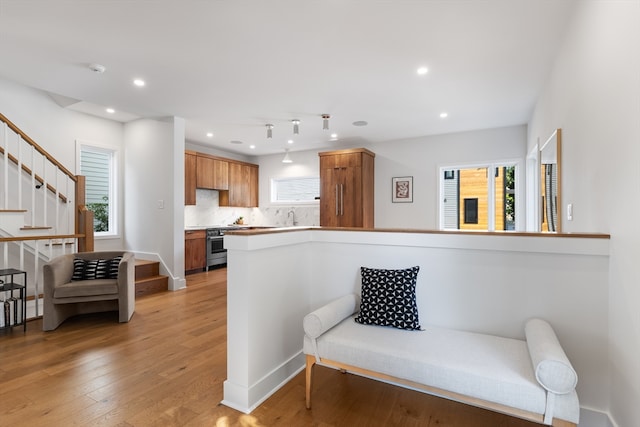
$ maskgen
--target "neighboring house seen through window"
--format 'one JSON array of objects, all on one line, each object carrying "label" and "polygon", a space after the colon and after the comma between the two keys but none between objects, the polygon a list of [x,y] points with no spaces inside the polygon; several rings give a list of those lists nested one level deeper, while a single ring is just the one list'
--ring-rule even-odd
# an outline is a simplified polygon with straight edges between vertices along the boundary
[{"label": "neighboring house seen through window", "polygon": [[452,166],[440,168],[440,228],[454,230],[515,230],[516,218],[516,164],[498,164],[460,167]]},{"label": "neighboring house seen through window", "polygon": [[96,236],[117,235],[116,223],[116,202],[117,198],[115,192],[116,166],[116,150],[84,142],[80,142],[79,147],[79,164],[80,175],[86,176],[86,207],[94,213],[94,231]]}]

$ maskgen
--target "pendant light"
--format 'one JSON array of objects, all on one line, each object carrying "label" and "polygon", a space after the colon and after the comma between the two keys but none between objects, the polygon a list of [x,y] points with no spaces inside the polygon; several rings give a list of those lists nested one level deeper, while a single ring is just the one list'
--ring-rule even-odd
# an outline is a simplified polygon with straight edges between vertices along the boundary
[{"label": "pendant light", "polygon": [[272,138],[272,132],[274,125],[272,124],[266,124],[267,132],[267,138],[270,139]]},{"label": "pendant light", "polygon": [[324,114],[322,115],[323,123],[323,130],[329,130],[329,123],[330,115],[328,114]]},{"label": "pendant light", "polygon": [[291,121],[293,125],[293,134],[298,135],[299,133],[299,128],[300,120],[296,119],[292,120]]}]

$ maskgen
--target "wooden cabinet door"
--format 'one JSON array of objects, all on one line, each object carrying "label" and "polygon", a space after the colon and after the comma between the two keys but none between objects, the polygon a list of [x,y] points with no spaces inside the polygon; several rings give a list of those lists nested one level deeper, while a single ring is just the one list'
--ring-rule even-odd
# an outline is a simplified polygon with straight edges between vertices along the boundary
[{"label": "wooden cabinet door", "polygon": [[197,162],[196,158],[197,156],[193,154],[185,153],[185,205],[196,205],[196,172]]},{"label": "wooden cabinet door", "polygon": [[202,156],[197,156],[197,169],[196,184],[198,188],[218,190],[229,190],[229,163],[225,161]]},{"label": "wooden cabinet door", "polygon": [[229,191],[220,192],[220,198],[219,200],[220,206],[241,207],[258,207],[258,167],[253,165],[229,162]]},{"label": "wooden cabinet door", "polygon": [[249,166],[249,194],[248,207],[259,207],[259,168],[256,166]]},{"label": "wooden cabinet door", "polygon": [[192,231],[185,231],[185,271],[204,269],[206,266],[206,230],[194,230]]},{"label": "wooden cabinet door", "polygon": [[341,180],[340,211],[339,222],[341,227],[362,227],[362,200],[360,188],[361,178],[361,168],[351,167],[341,168]]},{"label": "wooden cabinet door", "polygon": [[336,227],[340,226],[340,197],[341,195],[340,188],[342,176],[341,168],[337,167],[326,167],[321,169],[320,182],[320,225],[328,227]]}]

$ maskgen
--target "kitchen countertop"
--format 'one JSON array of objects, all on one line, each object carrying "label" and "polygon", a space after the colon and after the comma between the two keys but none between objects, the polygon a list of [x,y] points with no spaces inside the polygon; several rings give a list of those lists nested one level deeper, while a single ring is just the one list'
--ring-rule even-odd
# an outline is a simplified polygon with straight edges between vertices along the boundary
[{"label": "kitchen countertop", "polygon": [[242,230],[247,229],[267,229],[278,228],[275,226],[256,225],[242,224],[243,225],[235,224],[230,224],[228,225],[205,225],[185,226],[185,231],[205,230],[213,228],[227,228],[231,227]]}]

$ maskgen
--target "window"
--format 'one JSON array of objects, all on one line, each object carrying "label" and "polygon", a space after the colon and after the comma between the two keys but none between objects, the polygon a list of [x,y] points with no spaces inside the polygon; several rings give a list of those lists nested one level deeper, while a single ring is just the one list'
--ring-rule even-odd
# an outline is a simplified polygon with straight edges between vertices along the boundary
[{"label": "window", "polygon": [[96,236],[117,235],[116,220],[116,196],[115,192],[116,168],[116,150],[102,146],[81,142],[79,146],[79,167],[80,175],[86,176],[86,207],[94,213],[94,231]]},{"label": "window", "polygon": [[483,165],[471,167],[444,167],[440,169],[440,228],[456,230],[516,230],[516,204],[517,196],[516,167],[515,163]]},{"label": "window", "polygon": [[478,198],[464,198],[464,224],[478,224]]},{"label": "window", "polygon": [[320,181],[319,177],[289,177],[285,178],[275,178],[271,180],[271,203],[293,204],[314,203],[319,196],[320,188]]}]

